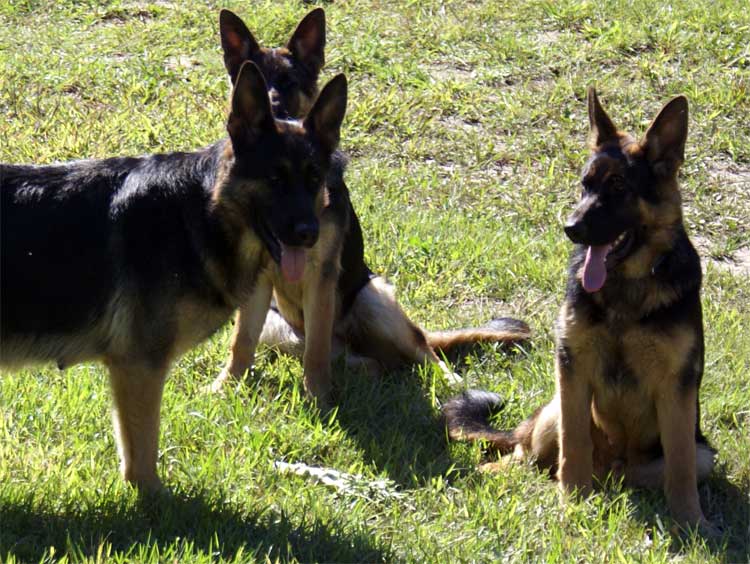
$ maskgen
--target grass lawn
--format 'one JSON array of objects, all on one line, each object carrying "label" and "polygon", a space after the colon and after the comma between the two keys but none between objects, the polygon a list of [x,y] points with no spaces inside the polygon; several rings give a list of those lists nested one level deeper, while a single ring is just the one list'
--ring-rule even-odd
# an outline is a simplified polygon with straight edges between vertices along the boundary
[{"label": "grass lawn", "polygon": [[[342,0],[325,4],[329,31],[325,79],[344,71],[350,81],[350,102],[341,142],[352,158],[346,177],[364,229],[369,264],[395,284],[404,309],[426,328],[479,324],[503,313],[526,319],[535,333],[531,342],[510,352],[486,345],[458,366],[467,387],[491,388],[508,400],[497,424],[513,426],[553,394],[552,323],[562,299],[568,243],[560,227],[576,198],[587,133],[585,88],[593,82],[616,125],[639,134],[669,97],[683,92],[690,100],[690,133],[681,178],[688,229],[705,259],[704,302],[707,356],[702,395],[702,425],[718,454],[717,470],[700,491],[704,512],[725,534],[715,542],[675,534],[663,495],[613,486],[585,501],[561,506],[553,482],[522,464],[494,476],[476,472],[480,447],[449,444],[439,418],[439,403],[455,393],[435,372],[421,368],[389,374],[380,381],[336,368],[337,408],[323,415],[304,400],[299,362],[261,350],[253,380],[216,397],[199,391],[220,371],[228,346],[228,327],[181,359],[172,371],[164,396],[159,470],[172,496],[144,505],[120,479],[109,413],[110,395],[103,367],[85,363],[61,372],[52,366],[3,373],[0,382],[0,560],[9,562],[70,561],[203,562],[209,561],[604,562],[747,562],[750,558],[750,46],[750,11],[745,0],[603,1],[544,0],[408,1]],[[228,91],[218,40],[218,9],[228,6],[242,16],[264,46],[283,43],[311,4],[285,1],[227,2],[2,0],[0,8],[0,162],[26,163],[195,149],[223,137]],[[276,461],[331,468],[354,476],[339,489],[279,470]]]}]

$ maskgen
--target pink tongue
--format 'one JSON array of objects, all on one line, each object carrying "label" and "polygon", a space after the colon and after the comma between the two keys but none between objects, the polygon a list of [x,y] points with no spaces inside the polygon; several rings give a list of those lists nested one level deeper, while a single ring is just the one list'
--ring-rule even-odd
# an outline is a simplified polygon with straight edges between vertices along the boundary
[{"label": "pink tongue", "polygon": [[281,247],[281,268],[284,278],[289,282],[298,282],[302,277],[304,273],[305,263],[305,249],[302,247],[292,247],[282,244]]},{"label": "pink tongue", "polygon": [[598,246],[588,246],[584,265],[583,276],[583,286],[584,290],[590,293],[598,291],[602,288],[605,282],[607,273],[605,263],[607,254],[611,248],[611,244]]}]

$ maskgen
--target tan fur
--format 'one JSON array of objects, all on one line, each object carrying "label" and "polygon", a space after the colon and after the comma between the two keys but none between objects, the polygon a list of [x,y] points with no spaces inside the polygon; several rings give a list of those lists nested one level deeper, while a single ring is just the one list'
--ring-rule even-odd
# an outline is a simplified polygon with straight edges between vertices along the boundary
[{"label": "tan fur", "polygon": [[[228,125],[229,139],[197,153],[156,158],[114,159],[94,179],[81,181],[84,188],[107,190],[119,208],[104,198],[95,206],[89,202],[76,208],[77,199],[71,199],[54,221],[50,234],[76,221],[87,229],[70,240],[79,244],[101,236],[108,244],[91,249],[90,267],[107,273],[96,279],[95,299],[90,299],[88,286],[81,285],[79,301],[86,315],[49,314],[63,319],[37,321],[33,312],[29,329],[11,319],[0,343],[0,365],[13,367],[56,360],[60,366],[85,360],[101,360],[108,367],[114,402],[113,419],[123,478],[146,491],[160,488],[157,466],[160,406],[165,379],[172,361],[216,331],[240,306],[231,365],[244,372],[250,366],[271,299],[274,278],[268,266],[277,248],[266,233],[288,228],[283,218],[257,219],[260,199],[267,198],[268,205],[285,203],[278,195],[299,186],[287,178],[280,190],[271,173],[248,174],[247,168],[254,166],[258,142],[276,134],[283,150],[275,164],[304,172],[310,158],[327,171],[345,112],[347,84],[344,75],[333,78],[310,113],[314,124],[274,121],[264,79],[254,63],[245,63],[238,74]],[[340,250],[334,249],[327,256],[313,255],[309,278],[325,282],[307,297],[307,331],[329,334],[334,305],[321,299],[330,278],[337,279],[336,263]],[[327,192],[309,178],[297,211],[305,221],[317,220],[327,199]],[[309,387],[326,391],[325,361],[330,358],[330,339],[314,344],[323,350],[311,353]],[[31,204],[55,210],[61,184],[50,178],[48,168],[41,165],[36,172],[22,175],[53,191]],[[156,203],[160,213],[175,213],[183,220],[178,229],[158,231],[159,218],[154,219],[148,204]],[[44,283],[35,288],[32,298],[42,300],[53,283],[39,276]],[[216,175],[210,202],[203,191],[214,166]],[[139,236],[158,232],[159,242],[150,256],[150,241]],[[3,307],[17,303],[16,296],[25,296],[16,289],[16,295],[3,294]],[[68,166],[72,172],[102,163],[73,162]],[[151,259],[160,267],[147,272],[142,266]],[[312,186],[318,196],[317,207],[308,199]],[[127,185],[133,171],[138,187],[138,191]],[[71,261],[73,252],[64,245],[59,250]],[[35,211],[21,206],[17,213],[35,215]],[[88,224],[109,221],[108,230]],[[339,241],[324,230],[323,241]],[[29,181],[23,180],[7,189],[17,190]],[[71,174],[66,182],[79,182],[79,176]],[[240,147],[236,157],[230,146]],[[175,167],[174,180],[167,167]],[[68,295],[79,288],[73,283]]]},{"label": "tan fur", "polygon": [[424,332],[428,344],[432,349],[438,351],[445,350],[449,350],[457,346],[473,344],[483,342],[501,342],[507,340],[517,340],[519,337],[519,331],[501,331],[479,328],[453,330]]},{"label": "tan fur", "polygon": [[[713,466],[713,451],[699,438],[698,389],[703,368],[703,347],[699,297],[700,267],[682,228],[681,202],[675,176],[681,162],[686,132],[687,104],[684,98],[676,98],[661,111],[641,143],[616,130],[591,90],[589,96],[593,149],[598,151],[618,143],[624,153],[649,160],[657,174],[654,189],[658,197],[639,199],[633,224],[642,236],[639,247],[612,266],[619,278],[608,294],[606,286],[582,295],[569,291],[556,323],[556,394],[550,403],[510,433],[491,429],[480,410],[487,402],[478,396],[451,399],[446,410],[451,437],[461,438],[460,425],[473,430],[473,437],[494,441],[507,452],[514,445],[513,458],[529,458],[555,474],[564,493],[588,494],[595,478],[600,481],[613,474],[633,486],[663,488],[673,517],[681,524],[698,527],[709,536],[716,532],[701,511],[697,483],[708,476]],[[585,172],[604,186],[611,175],[623,176],[623,161],[604,154],[593,160]],[[593,190],[588,190],[568,223],[572,227],[594,206],[604,206]],[[679,235],[683,245],[671,257],[682,269],[653,274],[659,259],[675,247]],[[570,275],[580,284],[583,267]],[[684,290],[683,271],[693,285]],[[502,464],[483,468],[496,471]],[[661,447],[661,457],[654,453]]]},{"label": "tan fur", "polygon": [[160,488],[161,483],[156,473],[160,416],[160,406],[164,383],[166,379],[166,367],[148,367],[126,362],[107,361],[114,402],[113,419],[118,452],[121,462],[121,473],[125,480],[137,484],[141,489],[155,490]]},{"label": "tan fur", "polygon": [[[328,198],[327,190],[322,190],[317,201],[317,212],[320,217],[320,235],[315,245],[306,252],[305,271],[301,282],[291,283],[285,280],[278,264],[270,264],[264,275],[263,304],[258,301],[240,309],[237,315],[229,359],[221,373],[208,388],[212,391],[219,391],[229,378],[241,379],[252,366],[257,345],[265,337],[270,344],[281,345],[280,335],[297,343],[295,330],[315,336],[304,344],[304,369],[306,390],[312,396],[324,402],[331,389],[330,373],[333,321],[339,306],[336,296],[336,283],[340,266],[340,239],[334,219],[326,213]],[[279,319],[280,315],[268,311],[271,296],[270,288],[283,319],[289,320],[290,327],[284,328]],[[265,323],[269,316],[271,325],[264,331]],[[292,349],[299,352],[300,346]]]},{"label": "tan fur", "polygon": [[[363,368],[370,374],[379,374],[383,368],[394,369],[404,365],[431,363],[437,365],[449,383],[457,384],[461,380],[436,353],[458,346],[482,342],[505,342],[528,338],[529,333],[524,330],[507,331],[484,328],[433,332],[427,332],[411,321],[396,299],[393,287],[381,277],[374,277],[360,291],[346,316],[340,316],[340,298],[335,292],[335,286],[327,286],[329,293],[333,287],[334,298],[327,297],[325,302],[314,311],[325,318],[330,311],[334,312],[330,349],[331,359],[344,354],[348,368]],[[305,342],[305,334],[312,334],[306,323],[304,299],[309,287],[325,288],[320,282],[315,282],[321,275],[319,255],[329,255],[326,272],[338,271],[332,252],[338,248],[334,239],[329,240],[321,233],[321,240],[309,254],[306,272],[316,273],[309,277],[306,273],[303,285],[286,283],[277,268],[273,276],[274,296],[281,315],[270,311],[260,337],[260,342],[292,355],[308,359],[308,350],[317,351],[320,357],[325,348],[316,338],[323,333],[315,332],[317,345],[312,346]],[[235,363],[230,355],[229,361],[210,389],[218,390],[229,375],[240,378],[250,366]],[[234,351],[241,347],[236,332],[230,349]],[[325,364],[321,358],[316,358],[316,367]],[[326,370],[319,368],[317,372],[324,374]],[[320,376],[324,381],[330,377]]]}]

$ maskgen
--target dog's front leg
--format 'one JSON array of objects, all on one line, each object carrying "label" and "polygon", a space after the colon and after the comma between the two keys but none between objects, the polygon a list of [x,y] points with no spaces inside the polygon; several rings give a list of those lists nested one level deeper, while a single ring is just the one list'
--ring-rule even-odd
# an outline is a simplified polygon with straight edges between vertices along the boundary
[{"label": "dog's front leg", "polygon": [[156,472],[160,421],[160,407],[167,370],[166,366],[159,368],[143,366],[125,361],[108,362],[110,383],[112,388],[114,402],[113,419],[117,446],[121,461],[121,471],[123,478],[143,491],[156,491],[162,487]]},{"label": "dog's front leg", "polygon": [[303,301],[305,332],[305,348],[303,364],[304,368],[304,383],[306,392],[323,403],[327,400],[331,390],[331,354],[333,329],[336,307],[336,287],[338,276],[338,270],[332,261],[326,261],[320,266],[320,271],[309,281],[305,281]]},{"label": "dog's front leg", "polygon": [[270,304],[273,288],[270,278],[266,274],[261,274],[258,279],[250,297],[240,308],[237,313],[233,332],[229,358],[221,373],[210,386],[210,391],[219,391],[228,379],[240,380],[252,368],[255,352]]},{"label": "dog's front leg", "polygon": [[712,527],[704,516],[700,506],[697,484],[696,447],[695,428],[697,417],[697,390],[693,385],[686,389],[676,383],[676,379],[670,379],[656,399],[657,414],[660,436],[664,452],[664,490],[673,517],[683,525],[697,526],[710,531]]},{"label": "dog's front leg", "polygon": [[556,358],[556,367],[558,394],[560,409],[559,444],[560,444],[558,477],[562,491],[570,493],[576,492],[581,495],[587,495],[592,490],[593,460],[593,443],[591,435],[591,413],[592,391],[589,378],[590,363],[586,357],[592,353],[586,352],[573,354],[568,347],[559,346]]}]

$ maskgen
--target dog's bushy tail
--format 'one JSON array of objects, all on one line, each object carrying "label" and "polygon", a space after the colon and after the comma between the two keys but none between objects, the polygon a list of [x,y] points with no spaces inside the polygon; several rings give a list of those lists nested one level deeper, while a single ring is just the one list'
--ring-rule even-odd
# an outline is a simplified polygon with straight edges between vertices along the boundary
[{"label": "dog's bushy tail", "polygon": [[525,322],[513,318],[505,317],[495,319],[482,327],[430,332],[425,331],[425,336],[430,347],[437,351],[446,353],[459,346],[471,345],[482,342],[512,343],[527,340],[531,334],[529,326]]},{"label": "dog's bushy tail", "polygon": [[483,440],[489,443],[491,447],[503,454],[510,453],[522,439],[517,430],[511,431],[504,431],[496,429],[489,424],[489,417],[503,408],[503,402],[498,394],[477,390],[470,390],[452,398],[443,405],[442,409],[449,435],[452,440],[474,441]]}]

